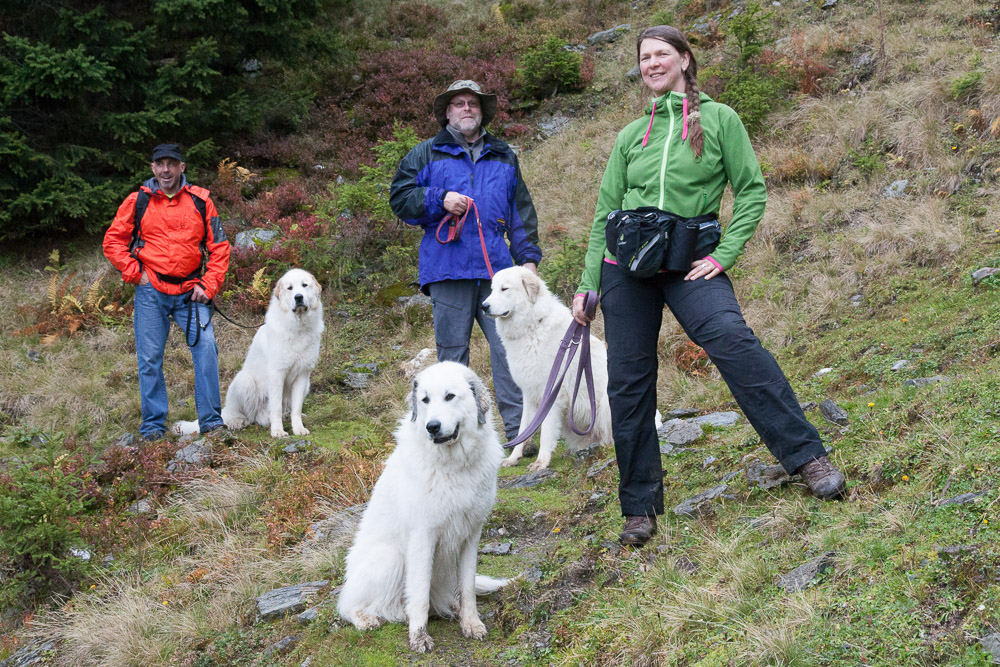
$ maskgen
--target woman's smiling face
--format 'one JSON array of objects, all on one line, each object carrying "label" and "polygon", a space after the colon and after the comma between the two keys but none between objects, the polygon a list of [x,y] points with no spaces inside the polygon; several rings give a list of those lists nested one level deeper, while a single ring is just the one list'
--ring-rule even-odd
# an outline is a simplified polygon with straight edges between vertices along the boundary
[{"label": "woman's smiling face", "polygon": [[690,55],[686,52],[682,55],[669,43],[653,38],[647,38],[642,41],[639,51],[639,66],[643,81],[656,96],[660,96],[670,91],[685,92],[684,70],[689,65]]}]

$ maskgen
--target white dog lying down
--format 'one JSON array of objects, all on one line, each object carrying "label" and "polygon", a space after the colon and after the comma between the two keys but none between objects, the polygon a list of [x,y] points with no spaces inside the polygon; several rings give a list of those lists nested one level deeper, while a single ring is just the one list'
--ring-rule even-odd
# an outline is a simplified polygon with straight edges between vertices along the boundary
[{"label": "white dog lying down", "polygon": [[[522,391],[523,401],[521,432],[529,425],[539,409],[546,383],[563,337],[572,322],[571,311],[551,294],[541,278],[523,267],[512,267],[497,272],[492,281],[492,292],[483,304],[484,313],[495,319],[498,332],[503,343],[512,377]],[[591,354],[597,409],[596,420],[592,432],[582,437],[571,430],[568,422],[579,357],[574,358],[553,406],[541,425],[539,451],[536,461],[527,468],[532,472],[548,467],[559,437],[563,437],[571,451],[595,443],[612,444],[611,414],[607,394],[607,352],[603,342],[591,335]],[[590,407],[583,379],[576,403],[574,417],[577,428],[585,428],[590,420]],[[522,456],[526,442],[515,447],[503,466],[515,466]]]},{"label": "white dog lying down", "polygon": [[[274,288],[263,326],[256,333],[249,348],[242,368],[229,385],[221,415],[226,427],[237,430],[253,422],[269,428],[272,437],[287,437],[282,422],[283,415],[290,412],[292,432],[296,435],[309,435],[302,421],[302,406],[309,389],[310,374],[318,362],[322,335],[324,329],[320,285],[310,273],[301,269],[292,269],[281,277]],[[199,432],[198,421],[183,421],[173,424],[174,432],[183,434]]]},{"label": "white dog lying down", "polygon": [[473,371],[455,362],[441,362],[425,369],[413,380],[410,413],[401,419],[395,435],[397,444],[375,486],[346,561],[345,581],[337,603],[340,615],[362,630],[378,627],[385,621],[408,621],[410,649],[424,653],[434,646],[428,631],[429,611],[441,617],[458,617],[463,635],[482,640],[487,631],[478,614],[475,595],[495,591],[509,582],[476,575],[476,560],[481,530],[495,502],[497,473],[503,453],[494,428],[489,392]]}]

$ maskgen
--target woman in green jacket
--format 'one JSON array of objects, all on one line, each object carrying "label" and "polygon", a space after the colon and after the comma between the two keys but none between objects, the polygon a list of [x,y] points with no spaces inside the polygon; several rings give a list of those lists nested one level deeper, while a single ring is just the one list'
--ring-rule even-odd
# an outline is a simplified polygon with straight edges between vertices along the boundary
[{"label": "woman in green jacket", "polygon": [[[669,25],[644,29],[637,40],[637,53],[642,80],[655,96],[644,115],[619,132],[602,181],[580,288],[573,302],[574,318],[586,324],[582,294],[588,290],[600,291],[608,349],[609,395],[620,480],[619,495],[626,526],[619,537],[623,543],[642,545],[656,532],[656,515],[663,514],[663,486],[658,439],[654,424],[656,406],[657,342],[665,303],[693,342],[705,348],[751,424],[788,473],[800,473],[813,494],[826,500],[842,496],[846,480],[828,459],[817,430],[807,421],[782,370],[745,323],[727,274],[762,218],[766,201],[765,183],[745,129],[736,112],[698,91],[696,61],[684,34]],[[734,190],[733,217],[715,248],[694,259],[686,271],[661,271],[649,278],[635,278],[626,273],[607,246],[605,232],[611,211],[654,207],[687,219],[716,217],[727,182]]]}]

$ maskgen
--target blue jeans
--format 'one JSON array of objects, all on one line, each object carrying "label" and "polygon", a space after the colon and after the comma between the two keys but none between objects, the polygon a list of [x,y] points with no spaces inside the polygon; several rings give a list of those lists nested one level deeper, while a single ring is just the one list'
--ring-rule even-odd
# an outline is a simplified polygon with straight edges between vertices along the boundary
[{"label": "blue jeans", "polygon": [[506,358],[505,350],[496,329],[495,321],[483,313],[482,302],[491,294],[491,284],[489,280],[464,279],[435,282],[427,286],[432,302],[432,309],[438,361],[454,361],[468,366],[470,353],[469,345],[473,322],[478,322],[489,344],[494,390],[508,441],[519,433],[522,407],[522,397],[520,389],[511,377]]},{"label": "blue jeans", "polygon": [[[156,437],[165,433],[168,400],[163,370],[163,357],[172,319],[186,334],[192,356],[195,379],[195,400],[200,430],[205,432],[222,426],[218,363],[218,351],[210,318],[211,310],[207,304],[189,303],[186,299],[189,295],[169,295],[160,292],[150,285],[136,285],[133,316],[138,366],[142,416],[141,436]],[[189,315],[192,321],[188,332]]]},{"label": "blue jeans", "polygon": [[818,431],[806,418],[789,383],[772,355],[765,349],[744,320],[729,277],[723,273],[710,280],[684,281],[682,272],[662,273],[648,279],[633,279],[617,266],[603,263],[601,304],[608,348],[609,397],[617,461],[620,473],[619,494],[623,516],[663,514],[663,475],[654,418],[656,408],[657,346],[665,303],[691,340],[706,351],[759,437],[787,472],[793,473],[799,466],[827,454]]}]

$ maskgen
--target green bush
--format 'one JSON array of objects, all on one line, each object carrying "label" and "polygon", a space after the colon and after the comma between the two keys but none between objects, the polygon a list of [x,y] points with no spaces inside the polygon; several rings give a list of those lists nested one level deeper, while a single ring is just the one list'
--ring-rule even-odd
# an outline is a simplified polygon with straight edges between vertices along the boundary
[{"label": "green bush", "polygon": [[974,95],[978,90],[984,76],[983,71],[972,71],[954,79],[951,83],[950,90],[952,99],[959,102],[966,101]]},{"label": "green bush", "polygon": [[585,87],[582,56],[578,53],[565,50],[567,43],[554,35],[549,35],[542,45],[529,51],[521,58],[516,71],[516,84],[520,94],[527,98],[540,99],[553,95],[558,91],[579,91]]},{"label": "green bush", "polygon": [[787,86],[783,79],[747,68],[738,71],[723,80],[723,92],[717,96],[717,100],[732,107],[739,115],[749,134],[753,136],[763,128],[767,117],[784,99]]},{"label": "green bush", "polygon": [[0,608],[15,603],[30,591],[65,591],[89,570],[89,562],[71,555],[70,548],[85,546],[80,531],[79,518],[89,511],[88,502],[82,490],[85,481],[76,473],[65,471],[62,466],[64,456],[56,457],[54,453],[62,448],[62,433],[49,437],[46,451],[34,462],[13,467],[8,474],[0,476],[0,572],[7,576],[0,576]]},{"label": "green bush", "polygon": [[361,165],[362,178],[356,183],[332,186],[337,208],[341,210],[345,209],[354,213],[368,213],[380,219],[390,221],[396,219],[389,204],[389,186],[403,157],[420,142],[413,128],[402,126],[397,120],[394,127],[392,140],[382,140],[372,149],[376,157],[376,166]]}]

